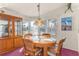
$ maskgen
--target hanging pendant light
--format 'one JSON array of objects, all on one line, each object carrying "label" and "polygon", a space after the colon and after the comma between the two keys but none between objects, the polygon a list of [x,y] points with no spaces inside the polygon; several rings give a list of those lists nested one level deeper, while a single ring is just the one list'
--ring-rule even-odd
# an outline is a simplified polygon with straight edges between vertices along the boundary
[{"label": "hanging pendant light", "polygon": [[72,8],[72,4],[70,3],[67,4],[67,10],[66,8],[65,13],[69,10],[72,12],[73,12]]},{"label": "hanging pendant light", "polygon": [[35,24],[39,27],[43,26],[44,25],[44,21],[41,17],[40,19],[40,2],[37,6],[38,10],[38,17],[36,21],[35,20]]}]

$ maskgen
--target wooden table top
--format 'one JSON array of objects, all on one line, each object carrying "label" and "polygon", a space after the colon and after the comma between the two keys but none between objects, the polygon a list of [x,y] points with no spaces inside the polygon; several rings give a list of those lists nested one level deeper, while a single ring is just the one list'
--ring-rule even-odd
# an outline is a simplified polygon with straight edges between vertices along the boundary
[{"label": "wooden table top", "polygon": [[37,47],[43,48],[43,56],[47,56],[48,55],[47,50],[48,52],[48,47],[53,47],[55,44],[55,42],[49,41],[34,41],[32,42],[36,45],[34,46]]},{"label": "wooden table top", "polygon": [[42,47],[47,46],[47,47],[52,46],[54,46],[55,42],[47,41],[33,41],[33,42],[35,45],[36,46]]}]

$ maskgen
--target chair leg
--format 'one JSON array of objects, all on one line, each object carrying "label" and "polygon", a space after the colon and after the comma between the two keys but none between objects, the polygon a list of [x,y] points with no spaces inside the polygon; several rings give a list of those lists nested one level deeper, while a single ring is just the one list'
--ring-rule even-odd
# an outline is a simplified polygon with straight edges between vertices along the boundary
[{"label": "chair leg", "polygon": [[56,56],[61,56],[61,53],[56,53]]}]

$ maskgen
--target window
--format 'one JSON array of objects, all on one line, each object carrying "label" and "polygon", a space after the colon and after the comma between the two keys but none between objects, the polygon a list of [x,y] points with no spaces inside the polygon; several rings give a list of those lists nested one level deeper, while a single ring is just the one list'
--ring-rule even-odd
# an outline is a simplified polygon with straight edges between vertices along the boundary
[{"label": "window", "polygon": [[33,33],[33,35],[38,35],[40,32],[40,34],[45,33],[51,33],[53,35],[57,34],[56,33],[56,24],[57,26],[56,22],[57,24],[56,20],[49,20],[45,21],[45,22],[43,26],[39,28],[36,24],[35,26],[35,21],[28,21],[23,24],[23,32],[26,33]]},{"label": "window", "polygon": [[38,28],[36,24],[35,26],[35,21],[31,21],[30,23],[30,27],[31,31],[29,31],[35,35],[38,35]]},{"label": "window", "polygon": [[52,35],[56,35],[57,28],[56,30],[56,28],[57,24],[55,23],[57,23],[56,20],[50,20],[48,26],[48,32],[52,34]]},{"label": "window", "polygon": [[29,32],[29,22],[25,22],[24,24],[23,22],[23,34],[25,34]]}]

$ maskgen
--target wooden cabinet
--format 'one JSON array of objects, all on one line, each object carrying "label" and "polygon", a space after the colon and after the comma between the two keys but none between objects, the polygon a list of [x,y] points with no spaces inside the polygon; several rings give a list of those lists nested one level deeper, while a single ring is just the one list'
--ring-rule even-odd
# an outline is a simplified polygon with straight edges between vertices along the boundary
[{"label": "wooden cabinet", "polygon": [[[21,25],[17,25],[17,24],[19,24],[19,23],[21,24],[20,22],[22,22],[22,18],[20,17],[9,15],[3,13],[0,13],[0,24],[2,28],[4,28],[5,29],[0,31],[1,33],[3,33],[3,34],[1,34],[1,36],[0,36],[0,54],[6,53],[7,51],[10,51],[19,47],[22,47],[22,37],[19,37],[18,35],[15,34],[20,34],[20,32],[19,32],[20,30],[19,29],[16,29],[16,26],[21,28],[20,29],[23,27]],[[17,21],[17,24],[16,24]],[[7,23],[5,24],[5,23]],[[3,22],[3,23],[2,22]],[[20,26],[21,26],[21,27]],[[1,29],[1,28],[0,28]],[[19,30],[19,31],[18,30]],[[17,31],[18,31],[18,32]],[[22,32],[22,31],[21,31]],[[16,32],[17,32],[17,33]]]},{"label": "wooden cabinet", "polygon": [[1,39],[0,37],[0,54],[2,54],[15,49],[23,46],[22,37],[18,37],[14,38],[14,39],[10,37],[11,38],[3,38]]},{"label": "wooden cabinet", "polygon": [[15,45],[16,49],[18,47],[24,46],[23,45],[22,37],[16,37],[14,40]]},{"label": "wooden cabinet", "polygon": [[4,41],[6,41],[6,50],[9,50],[13,49],[13,39],[12,38],[8,38]]},{"label": "wooden cabinet", "polygon": [[4,39],[0,39],[0,53],[4,51],[6,47],[5,42],[5,40]]},{"label": "wooden cabinet", "polygon": [[7,38],[3,38],[1,39],[0,37],[0,54],[4,53],[12,49],[13,47],[13,39]]}]

